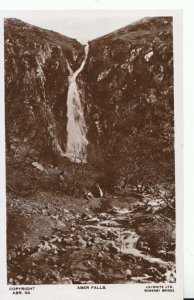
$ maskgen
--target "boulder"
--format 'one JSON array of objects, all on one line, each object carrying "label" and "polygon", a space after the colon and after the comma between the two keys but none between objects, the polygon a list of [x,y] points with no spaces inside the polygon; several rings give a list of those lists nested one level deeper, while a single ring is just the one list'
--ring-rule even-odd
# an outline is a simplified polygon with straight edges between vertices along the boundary
[{"label": "boulder", "polygon": [[73,284],[72,280],[68,277],[63,277],[60,281],[59,283],[62,284]]},{"label": "boulder", "polygon": [[130,269],[126,269],[125,273],[125,277],[127,280],[131,279],[132,275],[132,273]]}]

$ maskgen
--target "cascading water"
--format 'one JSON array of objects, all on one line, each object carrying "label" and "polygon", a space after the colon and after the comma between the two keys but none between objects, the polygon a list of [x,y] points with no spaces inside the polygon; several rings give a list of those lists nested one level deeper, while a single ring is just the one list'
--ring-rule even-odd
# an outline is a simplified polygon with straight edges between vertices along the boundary
[{"label": "cascading water", "polygon": [[82,162],[86,162],[87,158],[86,148],[88,143],[86,136],[87,130],[84,117],[83,110],[79,93],[78,88],[76,83],[76,79],[78,75],[83,69],[86,62],[89,49],[88,43],[85,47],[85,57],[81,65],[77,71],[73,72],[67,60],[67,64],[70,74],[68,79],[69,81],[69,86],[67,98],[67,143],[66,152],[65,156],[69,158],[71,161],[79,163]]}]

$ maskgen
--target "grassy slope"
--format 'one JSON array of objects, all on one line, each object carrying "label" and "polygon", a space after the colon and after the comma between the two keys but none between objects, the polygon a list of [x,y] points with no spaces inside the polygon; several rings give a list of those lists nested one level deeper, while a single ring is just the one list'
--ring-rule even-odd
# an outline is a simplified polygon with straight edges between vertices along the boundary
[{"label": "grassy slope", "polygon": [[31,25],[20,20],[13,18],[8,18],[10,19],[5,19],[5,39],[11,37],[9,38],[18,39],[25,39],[25,40],[30,42],[31,41],[42,44],[47,43],[48,43],[52,46],[60,46],[69,49],[73,50],[75,49],[80,50],[80,43],[75,39],[70,38],[63,35],[59,33],[41,28],[33,25]]}]

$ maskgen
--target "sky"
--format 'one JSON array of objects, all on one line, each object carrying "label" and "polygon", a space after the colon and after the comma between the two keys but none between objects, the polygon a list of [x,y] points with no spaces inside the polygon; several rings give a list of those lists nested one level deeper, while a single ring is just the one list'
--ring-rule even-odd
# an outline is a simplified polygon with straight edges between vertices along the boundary
[{"label": "sky", "polygon": [[70,10],[72,11],[64,10],[58,11],[20,11],[8,12],[5,17],[14,17],[20,19],[25,22],[38,26],[42,28],[52,30],[60,33],[64,35],[69,37],[74,38],[83,43],[118,29],[142,18],[153,15],[155,16],[154,12],[149,12],[147,15],[145,10],[143,11],[139,10],[135,11],[125,10],[94,10]]}]

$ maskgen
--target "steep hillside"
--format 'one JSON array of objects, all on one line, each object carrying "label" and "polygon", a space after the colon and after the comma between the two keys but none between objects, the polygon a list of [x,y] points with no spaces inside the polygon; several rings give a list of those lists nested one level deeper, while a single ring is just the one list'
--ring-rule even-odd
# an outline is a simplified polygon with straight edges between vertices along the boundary
[{"label": "steep hillside", "polygon": [[55,32],[42,29],[25,23],[16,19],[5,19],[5,75],[6,117],[6,132],[7,154],[15,157],[20,156],[22,160],[27,159],[38,159],[50,155],[62,155],[65,148],[66,140],[66,125],[67,121],[66,114],[66,102],[68,86],[68,78],[69,72],[67,66],[67,59],[73,70],[76,69],[82,60],[83,50],[83,46],[75,40],[61,35]]},{"label": "steep hillside", "polygon": [[84,70],[80,76],[80,81],[83,81],[84,91],[84,97],[86,105],[86,112],[89,121],[93,126],[89,130],[91,131],[90,138],[94,140],[99,137],[98,133],[103,132],[102,136],[107,137],[105,133],[110,134],[123,131],[129,134],[134,128],[143,129],[150,114],[151,110],[155,110],[155,120],[160,122],[160,116],[157,116],[157,110],[162,110],[164,114],[169,114],[173,112],[173,60],[172,37],[172,18],[147,18],[95,40],[90,43],[90,51],[89,58]]},{"label": "steep hillside", "polygon": [[132,164],[129,168],[131,173],[135,170],[136,166],[127,160],[127,156],[130,156],[131,161],[139,160],[135,162],[141,170],[145,168],[145,172],[149,177],[149,171],[154,164],[152,178],[157,168],[164,169],[167,174],[165,162],[168,159],[170,176],[173,176],[174,169],[173,165],[174,157],[174,144],[173,133],[174,129],[173,108],[174,99],[173,94],[173,52],[172,17],[157,17],[155,18],[146,18],[90,42],[90,49],[88,61],[85,67],[79,78],[79,83],[82,94],[82,98],[85,104],[85,116],[88,127],[88,138],[90,142],[89,150],[93,156],[97,154],[96,145],[104,152],[103,156],[108,157],[109,165],[123,157],[122,163]]}]

